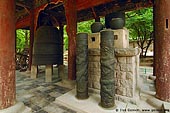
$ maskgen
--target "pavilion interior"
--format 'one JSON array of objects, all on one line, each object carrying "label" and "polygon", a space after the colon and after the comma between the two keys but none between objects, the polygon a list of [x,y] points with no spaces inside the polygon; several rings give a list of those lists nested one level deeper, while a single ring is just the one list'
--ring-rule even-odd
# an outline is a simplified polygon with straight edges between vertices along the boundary
[{"label": "pavilion interior", "polygon": [[[70,63],[75,65],[75,62],[69,61],[72,60],[72,55],[71,58],[68,53],[65,54],[69,60],[65,62],[63,61],[62,73],[63,77],[58,77],[59,69],[57,66],[53,66],[53,71],[52,82],[45,82],[45,66],[39,66],[38,75],[36,79],[31,77],[31,62],[29,62],[29,67],[27,71],[21,72],[16,69],[16,95],[17,101],[24,103],[25,106],[32,110],[33,113],[120,113],[152,113],[170,113],[170,103],[165,101],[158,100],[155,96],[156,92],[155,85],[155,81],[156,77],[151,75],[153,75],[153,67],[149,67],[145,66],[139,67],[138,74],[139,72],[139,77],[137,82],[141,83],[137,92],[135,92],[136,97],[134,96],[132,100],[128,98],[119,96],[115,100],[115,107],[110,109],[103,108],[99,105],[100,101],[100,91],[89,87],[89,98],[85,100],[80,100],[76,98],[76,82],[74,72],[70,72],[74,67],[69,67]],[[34,34],[38,28],[46,23],[59,27],[66,25],[74,29],[76,23],[90,20],[94,19],[98,21],[97,19],[105,16],[113,12],[124,12],[129,11],[136,10],[149,7],[153,7],[154,0],[100,0],[95,0],[94,2],[90,2],[90,0],[72,0],[77,2],[76,17],[76,21],[70,24],[70,20],[74,20],[74,17],[71,19],[72,14],[68,15],[73,11],[68,11],[68,9],[73,6],[65,5],[65,2],[70,0],[16,0],[16,29],[25,29],[30,30],[30,46],[33,45],[32,39],[34,38]],[[69,37],[69,41],[72,42],[72,36],[74,40],[75,33],[74,33],[68,29],[67,32]],[[73,51],[75,54],[75,48],[74,44],[69,46],[72,49],[67,52]],[[24,110],[19,113],[29,113],[30,111]],[[32,46],[28,50],[32,52]],[[32,53],[29,53],[29,58],[33,58],[30,57]]]}]

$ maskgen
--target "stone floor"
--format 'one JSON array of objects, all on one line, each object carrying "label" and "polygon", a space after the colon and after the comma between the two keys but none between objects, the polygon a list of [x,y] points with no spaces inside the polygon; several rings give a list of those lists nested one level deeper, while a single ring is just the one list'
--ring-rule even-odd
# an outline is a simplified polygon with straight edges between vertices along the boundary
[{"label": "stone floor", "polygon": [[[142,71],[140,77],[141,84],[139,84],[141,87],[140,98],[137,105],[132,104],[128,103],[124,103],[116,100],[116,104],[117,108],[113,110],[105,110],[98,105],[100,101],[100,95],[97,93],[92,93],[88,94],[90,95],[89,99],[81,101],[76,99],[75,96],[75,89],[68,87],[62,87],[68,82],[61,82],[61,78],[60,80],[56,75],[57,75],[56,68],[54,68],[54,75],[52,81],[54,82],[50,83],[45,83],[45,74],[43,70],[41,70],[39,75],[37,79],[34,79],[36,80],[30,78],[30,73],[16,71],[16,88],[17,100],[24,103],[26,106],[32,108],[32,112],[35,113],[131,113],[131,111],[129,112],[124,112],[124,109],[129,108],[136,110],[138,108],[146,108],[150,110],[149,112],[132,112],[135,113],[160,113],[157,111],[150,111],[153,110],[157,110],[157,105],[159,108],[159,105],[160,101],[154,100],[149,100],[149,104],[147,101],[151,98],[155,99],[154,97],[155,91],[154,86],[154,82],[149,80],[147,75],[148,69],[140,70]],[[170,108],[165,106],[169,111],[166,113],[170,113]],[[162,102],[160,105],[162,106]],[[170,106],[169,102],[168,105],[169,106]],[[156,107],[154,106],[152,105],[156,105]],[[150,75],[150,70],[149,73]]]},{"label": "stone floor", "polygon": [[60,86],[56,84],[56,83],[61,80],[54,76],[53,78],[53,82],[51,83],[45,83],[45,76],[43,72],[39,75],[38,79],[34,80],[30,78],[27,74],[16,71],[16,89],[17,99],[18,101],[22,101],[25,105],[31,108],[33,113],[75,113],[77,112],[64,106],[58,103],[53,103],[57,97],[58,97],[66,93],[71,90],[72,89],[70,89],[63,87]]}]

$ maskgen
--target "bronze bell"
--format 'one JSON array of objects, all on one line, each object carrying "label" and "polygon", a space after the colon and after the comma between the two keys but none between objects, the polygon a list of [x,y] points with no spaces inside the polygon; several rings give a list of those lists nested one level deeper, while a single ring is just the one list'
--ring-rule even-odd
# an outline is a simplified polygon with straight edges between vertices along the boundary
[{"label": "bronze bell", "polygon": [[47,65],[58,64],[62,64],[63,57],[62,40],[59,30],[55,27],[49,26],[42,26],[38,28],[35,34],[33,49],[33,59],[32,64],[35,65]]}]

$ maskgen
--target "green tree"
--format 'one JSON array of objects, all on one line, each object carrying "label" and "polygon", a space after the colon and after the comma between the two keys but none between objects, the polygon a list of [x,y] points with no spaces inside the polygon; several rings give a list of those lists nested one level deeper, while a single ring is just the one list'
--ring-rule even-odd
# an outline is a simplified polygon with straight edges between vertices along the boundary
[{"label": "green tree", "polygon": [[126,13],[126,26],[130,32],[130,40],[136,41],[138,45],[141,49],[141,57],[145,57],[148,49],[151,44],[152,44],[153,40],[153,9],[151,8],[147,8],[145,9],[137,10],[129,12]]},{"label": "green tree", "polygon": [[95,20],[91,20],[87,21],[81,22],[76,25],[78,25],[77,30],[78,33],[81,32],[91,33],[91,25],[94,21]]},{"label": "green tree", "polygon": [[[22,52],[26,45],[26,43],[29,43],[29,40],[28,40],[29,39],[29,34],[31,34],[29,33],[29,30],[22,30],[22,29],[18,29],[18,30],[16,30],[16,51],[18,53]],[[27,34],[27,36],[26,35]],[[27,37],[27,38],[26,38]]]},{"label": "green tree", "polygon": [[[91,33],[90,25],[91,27],[91,24],[95,21],[93,20],[88,20],[90,21],[79,22],[77,25],[77,31],[78,33],[82,32]],[[64,26],[64,47],[66,51],[68,48],[68,37],[66,31],[66,26]]]},{"label": "green tree", "polygon": [[[93,20],[91,20],[80,22],[77,24],[77,33],[83,32],[90,33],[91,33],[91,24],[95,22],[94,18]],[[64,46],[65,50],[68,49],[68,37],[66,31],[66,25],[65,27],[64,30],[65,28],[64,33]],[[104,18],[102,18],[100,19],[101,23],[103,23],[104,26]]]}]

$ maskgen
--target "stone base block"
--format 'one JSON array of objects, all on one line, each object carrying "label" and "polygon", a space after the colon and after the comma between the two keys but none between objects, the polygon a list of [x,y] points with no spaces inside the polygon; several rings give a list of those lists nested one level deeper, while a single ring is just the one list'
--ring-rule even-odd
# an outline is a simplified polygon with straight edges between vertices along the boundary
[{"label": "stone base block", "polygon": [[88,48],[100,48],[100,33],[91,33],[93,34],[89,34],[88,37]]},{"label": "stone base block", "polygon": [[170,111],[170,103],[164,103],[163,105],[164,113],[169,113]]},{"label": "stone base block", "polygon": [[31,77],[32,79],[36,79],[38,74],[38,66],[36,65],[32,65],[31,68]]},{"label": "stone base block", "polygon": [[31,108],[26,107],[22,102],[17,102],[15,105],[5,109],[1,110],[0,109],[0,113],[32,113],[32,112]]},{"label": "stone base block", "polygon": [[[140,99],[138,95],[136,95],[136,96],[132,98],[128,97],[115,94],[115,100],[116,100],[126,103],[130,103],[136,105],[137,105]],[[92,88],[89,88],[89,93],[98,94],[100,95],[100,90]]]},{"label": "stone base block", "polygon": [[75,88],[76,86],[76,81],[75,80],[63,79],[61,80],[63,81],[56,83],[56,84],[60,86],[65,87],[71,89]]},{"label": "stone base block", "polygon": [[148,104],[152,105],[154,107],[159,109],[163,107],[162,106],[164,102],[165,101],[162,101],[158,99],[153,97],[154,98],[149,98],[146,100]]},{"label": "stone base block", "polygon": [[115,101],[116,100],[126,103],[130,103],[136,105],[138,104],[139,98],[140,97],[134,97],[132,98],[124,96],[118,95],[116,93],[115,97]]},{"label": "stone base block", "polygon": [[53,70],[53,66],[51,65],[46,65],[45,72],[45,82],[52,82],[52,78]]},{"label": "stone base block", "polygon": [[114,47],[117,48],[128,48],[129,46],[129,31],[125,28],[121,29],[113,30],[114,32]]}]

